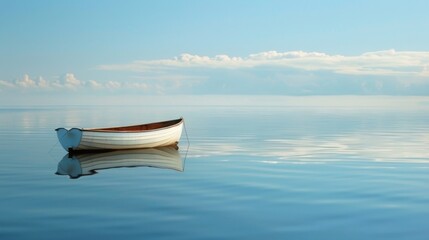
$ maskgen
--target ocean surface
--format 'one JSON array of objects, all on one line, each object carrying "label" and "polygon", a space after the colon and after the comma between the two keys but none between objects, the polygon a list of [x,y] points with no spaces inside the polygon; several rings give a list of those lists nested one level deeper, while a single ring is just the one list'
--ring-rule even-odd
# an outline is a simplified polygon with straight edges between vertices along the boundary
[{"label": "ocean surface", "polygon": [[[184,105],[145,106],[74,106],[0,107],[0,239],[196,239],[418,239],[429,240],[429,106],[358,107],[292,106],[265,103],[261,105],[188,106]],[[184,116],[186,123],[178,151],[159,156],[155,153],[136,153],[141,162],[131,166],[127,161],[129,153],[118,154],[110,161],[95,155],[74,159],[69,158],[58,142],[54,129],[58,127],[107,127],[171,119]],[[157,166],[156,159],[164,161]]]}]

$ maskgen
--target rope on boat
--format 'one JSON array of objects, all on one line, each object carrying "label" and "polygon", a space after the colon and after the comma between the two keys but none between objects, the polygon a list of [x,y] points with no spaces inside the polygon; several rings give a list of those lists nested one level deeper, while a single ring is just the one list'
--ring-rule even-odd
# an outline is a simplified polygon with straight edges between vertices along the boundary
[{"label": "rope on boat", "polygon": [[184,162],[185,164],[187,157],[187,156],[189,149],[190,144],[188,135],[186,127],[185,121],[183,121],[184,128],[186,137],[187,139],[187,143],[188,143],[185,155]]},{"label": "rope on boat", "polygon": [[[49,155],[53,149],[61,142],[59,141],[57,141],[51,148],[48,152]],[[60,139],[64,139],[63,138],[67,133],[67,132],[63,134],[60,138]]]},{"label": "rope on boat", "polygon": [[190,144],[188,135],[186,127],[185,121],[183,121],[184,125],[185,134],[187,139],[188,145],[188,149]]}]

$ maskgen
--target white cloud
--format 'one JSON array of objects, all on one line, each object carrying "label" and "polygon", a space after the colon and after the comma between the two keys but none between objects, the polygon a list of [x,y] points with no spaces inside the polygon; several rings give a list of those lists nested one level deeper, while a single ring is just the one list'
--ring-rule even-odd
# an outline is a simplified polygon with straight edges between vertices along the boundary
[{"label": "white cloud", "polygon": [[121,83],[119,82],[114,81],[110,81],[108,82],[107,82],[105,86],[110,89],[116,89],[121,87]]},{"label": "white cloud", "polygon": [[263,52],[249,55],[250,60],[251,59],[257,60],[278,59],[290,59],[303,58],[310,57],[317,58],[330,57],[327,54],[318,52],[311,52],[297,51],[283,52],[283,53],[275,51],[266,51],[268,52]]},{"label": "white cloud", "polygon": [[64,86],[70,88],[76,88],[83,85],[83,82],[77,79],[73,73],[67,73],[64,77]]},{"label": "white cloud", "polygon": [[39,80],[37,84],[38,87],[43,88],[45,89],[50,87],[50,83],[42,77],[39,77]]},{"label": "white cloud", "polygon": [[429,64],[428,64],[424,66],[422,71],[421,74],[422,77],[429,77]]},{"label": "white cloud", "polygon": [[135,82],[129,82],[124,85],[128,88],[135,89],[148,90],[149,88],[149,84],[145,83]]},{"label": "white cloud", "polygon": [[57,83],[57,85],[54,84],[56,83],[52,83],[43,78],[44,77],[39,76],[37,81],[32,79],[28,74],[24,74],[24,76],[20,79],[19,79],[14,82],[8,82],[4,81],[4,85],[8,87],[14,88],[15,87],[27,88],[40,89],[51,89],[51,88],[56,86],[60,86],[62,84]]},{"label": "white cloud", "polygon": [[429,52],[387,50],[383,51],[369,52],[353,56],[335,55],[319,52],[291,51],[287,52],[268,51],[252,54],[245,57],[230,56],[225,54],[219,54],[212,57],[189,54],[185,54],[169,59],[162,59],[135,61],[127,64],[105,65],[98,66],[98,70],[123,71],[118,74],[120,81],[111,78],[100,80],[84,80],[72,73],[47,79],[43,77],[33,78],[26,74],[17,81],[0,81],[0,86],[2,90],[10,88],[31,90],[35,89],[40,91],[61,89],[126,92],[157,94],[177,93],[184,94],[254,94],[279,95],[362,94],[427,95],[429,87]]},{"label": "white cloud", "polygon": [[21,87],[28,88],[35,87],[37,86],[35,81],[30,78],[29,75],[25,74],[23,78],[16,81],[16,84]]},{"label": "white cloud", "polygon": [[6,88],[14,88],[15,86],[16,85],[8,81],[0,80],[0,87],[1,85],[3,89],[3,87]]},{"label": "white cloud", "polygon": [[94,80],[89,80],[88,85],[89,83],[89,86],[95,89],[100,89],[104,87],[103,84],[98,82]]},{"label": "white cloud", "polygon": [[39,76],[37,81],[32,79],[28,74],[24,74],[23,77],[15,81],[7,81],[1,80],[0,85],[9,88],[13,88],[36,89],[42,89],[47,90],[47,89],[70,88],[75,88],[82,87],[86,82],[77,79],[73,73],[67,73],[61,79],[61,81],[57,79],[51,80],[52,81],[47,80],[41,76]]},{"label": "white cloud", "polygon": [[222,68],[226,69],[245,68],[267,66],[271,66],[287,68],[292,68],[310,71],[314,71],[323,70],[341,74],[358,75],[365,75],[388,76],[399,75],[426,76],[428,71],[429,59],[429,52],[398,51],[392,50],[369,52],[354,56],[330,55],[326,53],[297,51],[284,52],[270,51],[252,54],[245,58],[239,57],[233,57],[226,55],[217,55],[213,57],[194,55],[186,53],[171,59],[147,60],[136,61],[128,64],[100,65],[97,69],[104,70],[138,71],[148,72],[162,69],[179,68]]}]

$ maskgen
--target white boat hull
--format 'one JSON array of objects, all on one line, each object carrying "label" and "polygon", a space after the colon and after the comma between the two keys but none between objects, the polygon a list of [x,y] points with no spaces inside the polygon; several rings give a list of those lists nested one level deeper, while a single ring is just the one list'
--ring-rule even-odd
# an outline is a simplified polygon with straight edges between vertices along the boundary
[{"label": "white boat hull", "polygon": [[154,129],[139,131],[113,131],[93,129],[85,129],[73,128],[69,130],[61,128],[56,129],[58,138],[63,148],[68,151],[101,150],[118,150],[129,149],[150,148],[174,145],[178,143],[180,139],[183,127],[183,118],[175,124],[170,126]]}]

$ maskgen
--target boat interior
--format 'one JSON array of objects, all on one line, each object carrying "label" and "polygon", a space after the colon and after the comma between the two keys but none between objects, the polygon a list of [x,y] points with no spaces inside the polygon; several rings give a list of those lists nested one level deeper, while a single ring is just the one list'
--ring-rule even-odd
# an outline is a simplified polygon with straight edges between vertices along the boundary
[{"label": "boat interior", "polygon": [[133,132],[146,131],[158,129],[172,126],[180,123],[183,119],[181,118],[179,119],[171,120],[167,121],[151,123],[139,125],[135,125],[118,127],[99,128],[89,129],[85,129],[83,130],[91,131],[95,131],[124,132]]}]

